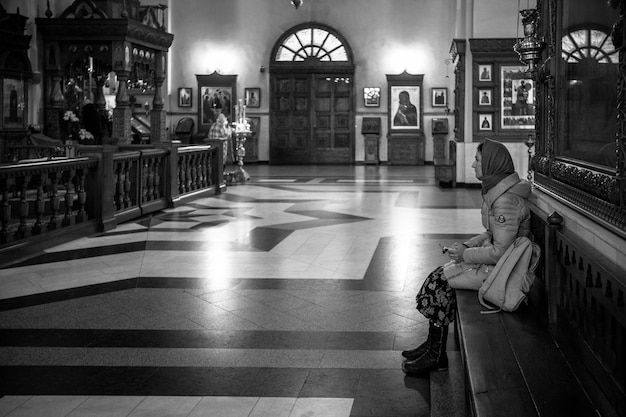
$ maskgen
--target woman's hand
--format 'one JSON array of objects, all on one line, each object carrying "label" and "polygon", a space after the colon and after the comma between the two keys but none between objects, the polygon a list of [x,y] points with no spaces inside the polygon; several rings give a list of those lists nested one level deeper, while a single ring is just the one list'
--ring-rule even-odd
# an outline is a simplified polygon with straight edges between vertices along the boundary
[{"label": "woman's hand", "polygon": [[459,262],[463,261],[463,254],[467,246],[463,244],[456,242],[455,242],[449,249],[447,253],[451,260],[452,260],[458,263]]}]

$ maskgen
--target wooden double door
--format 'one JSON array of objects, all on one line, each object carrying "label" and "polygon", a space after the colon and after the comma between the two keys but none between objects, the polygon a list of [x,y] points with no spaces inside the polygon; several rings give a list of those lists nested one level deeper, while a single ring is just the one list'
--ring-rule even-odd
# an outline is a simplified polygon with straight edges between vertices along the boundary
[{"label": "wooden double door", "polygon": [[270,164],[354,164],[354,137],[353,80],[351,74],[307,73],[305,74],[273,74],[271,81],[271,96],[270,117],[271,124],[270,139]]}]

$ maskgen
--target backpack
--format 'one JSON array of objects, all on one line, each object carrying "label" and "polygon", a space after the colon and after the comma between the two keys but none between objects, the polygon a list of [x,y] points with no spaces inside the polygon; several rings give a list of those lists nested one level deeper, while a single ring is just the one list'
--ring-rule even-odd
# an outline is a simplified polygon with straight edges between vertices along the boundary
[{"label": "backpack", "polygon": [[535,278],[535,273],[541,254],[541,248],[526,237],[518,237],[504,253],[478,291],[478,297],[481,304],[490,310],[482,313],[489,313],[502,311],[513,312],[526,300]]}]

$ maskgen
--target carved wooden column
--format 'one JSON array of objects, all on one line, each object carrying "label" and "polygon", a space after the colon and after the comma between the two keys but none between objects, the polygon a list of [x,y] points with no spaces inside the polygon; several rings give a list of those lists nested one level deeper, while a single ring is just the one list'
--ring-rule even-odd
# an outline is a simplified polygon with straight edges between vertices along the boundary
[{"label": "carved wooden column", "polygon": [[48,94],[45,101],[45,131],[47,135],[52,137],[61,138],[61,124],[63,109],[63,93],[61,87],[61,83],[63,79],[63,73],[60,64],[60,52],[58,43],[52,42],[45,50],[45,69],[48,75],[47,79],[48,87]]},{"label": "carved wooden column", "polygon": [[127,91],[127,83],[129,75],[129,71],[123,71],[117,70],[116,72],[119,82],[119,86],[116,97],[116,106],[113,112],[113,136],[119,139],[118,144],[131,144],[132,140],[131,129],[131,124],[132,112],[130,107],[129,98]]},{"label": "carved wooden column", "polygon": [[154,81],[155,87],[152,109],[150,116],[150,127],[151,125],[150,139],[152,144],[164,142],[169,142],[166,127],[166,113],[164,109],[164,101],[162,97],[162,86],[165,79],[165,61],[166,53],[162,51],[156,52],[156,68]]}]

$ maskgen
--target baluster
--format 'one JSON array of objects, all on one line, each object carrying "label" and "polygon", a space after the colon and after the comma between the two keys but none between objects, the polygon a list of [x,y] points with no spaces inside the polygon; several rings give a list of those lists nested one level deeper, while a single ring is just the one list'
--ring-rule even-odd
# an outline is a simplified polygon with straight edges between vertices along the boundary
[{"label": "baluster", "polygon": [[[591,268],[591,264],[588,264],[588,266],[586,276],[586,287],[590,287],[589,288],[593,287],[593,281]],[[579,265],[579,269],[582,264],[582,261],[581,264]],[[584,267],[581,269],[584,270]]]},{"label": "baluster", "polygon": [[602,288],[601,272],[597,272],[596,276],[595,287],[598,288]]},{"label": "baluster", "polygon": [[209,186],[213,185],[213,169],[211,153],[208,151],[206,153],[206,185]]},{"label": "baluster", "polygon": [[154,200],[154,159],[152,156],[147,162],[147,176],[148,174],[147,183],[147,193],[149,201]]},{"label": "baluster", "polygon": [[181,162],[180,184],[180,186],[179,190],[181,195],[187,192],[187,169],[188,159],[186,154],[181,156]]},{"label": "baluster", "polygon": [[58,194],[58,174],[55,172],[51,172],[49,176],[51,188],[50,190],[49,197],[51,213],[50,219],[47,227],[50,230],[55,230],[58,226],[58,213],[60,206],[60,200]]},{"label": "baluster", "polygon": [[65,194],[64,198],[65,208],[65,213],[64,217],[62,221],[62,226],[67,226],[71,225],[71,219],[73,200],[73,194],[72,190],[73,184],[72,185],[73,170],[68,170],[63,172],[63,177],[65,188]]},{"label": "baluster", "polygon": [[126,161],[123,166],[124,172],[125,170],[124,177],[124,207],[127,208],[131,207],[132,201],[130,196],[131,186],[132,185],[130,176],[131,174],[131,161]]},{"label": "baluster", "polygon": [[160,170],[161,162],[160,158],[157,157],[154,162],[154,197],[155,199],[159,199],[161,198],[160,187]]},{"label": "baluster", "polygon": [[193,163],[191,155],[187,154],[184,156],[185,160],[185,176],[184,174],[185,182],[185,192],[189,192],[192,191],[191,184],[191,177],[192,165]]},{"label": "baluster", "polygon": [[179,194],[183,194],[184,192],[184,167],[183,169],[184,161],[184,156],[179,156],[178,173],[177,177]]},{"label": "baluster", "polygon": [[115,191],[114,200],[115,210],[118,211],[122,209],[123,199],[122,201],[123,189],[123,182],[124,180],[122,166],[122,162],[116,163],[115,176]]},{"label": "baluster", "polygon": [[190,156],[190,189],[193,190],[198,190],[197,167],[198,162],[196,153]]},{"label": "baluster", "polygon": [[202,165],[201,165],[203,180],[203,187],[205,188],[210,185],[211,181],[210,180],[210,154],[207,150],[202,153]]},{"label": "baluster", "polygon": [[142,173],[141,196],[141,202],[149,201],[149,163],[148,158],[144,157],[142,160]]},{"label": "baluster", "polygon": [[42,219],[45,209],[45,202],[43,188],[43,175],[38,175],[34,180],[36,187],[36,198],[34,206],[36,214],[36,220],[30,232],[34,235],[39,235],[42,231]]},{"label": "baluster", "polygon": [[87,220],[87,214],[85,210],[86,199],[85,180],[85,168],[77,171],[77,175],[76,179],[78,200],[78,212],[76,218],[76,222],[82,222]]},{"label": "baluster", "polygon": [[16,186],[19,191],[19,211],[20,221],[17,229],[14,235],[15,239],[20,239],[25,237],[28,230],[27,221],[28,212],[27,187],[31,176],[25,176],[18,178]]},{"label": "baluster", "polygon": [[612,298],[613,294],[612,287],[612,282],[607,280],[606,285],[605,296],[608,298]]},{"label": "baluster", "polygon": [[8,224],[11,217],[11,207],[9,201],[9,182],[6,178],[0,179],[0,184],[2,192],[2,209],[1,214],[2,216],[0,228],[0,242],[5,244],[8,240]]}]

